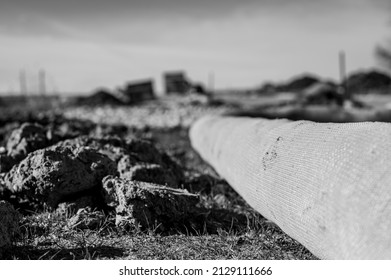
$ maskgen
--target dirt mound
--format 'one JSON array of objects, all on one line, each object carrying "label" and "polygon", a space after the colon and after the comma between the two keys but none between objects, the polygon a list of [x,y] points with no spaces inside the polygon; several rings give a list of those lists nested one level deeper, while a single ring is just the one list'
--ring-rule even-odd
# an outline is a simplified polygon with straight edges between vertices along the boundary
[{"label": "dirt mound", "polygon": [[46,137],[46,131],[41,125],[37,124],[28,123],[24,123],[18,128],[12,131],[11,135],[8,139],[6,147],[8,156],[16,160],[20,160],[26,157],[29,153],[39,149],[47,147],[49,143],[48,139]]},{"label": "dirt mound", "polygon": [[103,186],[105,194],[105,199],[107,204],[115,208],[116,212],[116,224],[119,226],[134,228],[150,228],[155,226],[160,228],[160,230],[164,230],[178,224],[185,225],[187,220],[197,210],[196,205],[199,201],[199,197],[184,190],[170,188],[159,185],[143,182],[120,179],[112,176],[109,176],[103,179]]},{"label": "dirt mound", "polygon": [[[16,164],[4,161],[12,157],[0,158],[3,166],[9,167],[10,171],[5,175],[4,182],[6,190],[1,191],[5,197],[9,197],[22,208],[26,205],[29,210],[39,208],[46,204],[51,207],[55,207],[62,202],[73,205],[74,211],[83,207],[96,207],[100,205],[101,198],[100,191],[102,178],[108,175],[118,175],[122,178],[166,185],[177,189],[184,182],[184,173],[177,163],[170,158],[167,154],[159,152],[153,144],[147,141],[135,139],[125,140],[115,137],[96,138],[83,136],[72,139],[67,139],[47,148],[30,152],[25,159]],[[29,148],[29,140],[34,138],[23,138],[23,142]]]},{"label": "dirt mound", "polygon": [[165,169],[161,165],[155,164],[150,164],[146,163],[136,164],[132,163],[131,157],[125,155],[118,164],[118,170],[120,174],[120,177],[124,179],[140,181],[154,183],[158,184],[171,186],[176,188],[179,183],[175,175],[171,172]]},{"label": "dirt mound", "polygon": [[1,250],[10,245],[11,245],[11,241],[14,234],[18,231],[19,225],[18,226],[19,220],[19,215],[17,211],[15,211],[11,204],[5,201],[0,201],[0,258],[2,253]]},{"label": "dirt mound", "polygon": [[311,86],[319,82],[319,79],[316,78],[312,76],[310,76],[304,75],[306,76],[301,76],[293,79],[285,84],[281,86],[281,91],[298,92],[302,91]]},{"label": "dirt mound", "polygon": [[123,104],[121,100],[120,100],[109,92],[105,90],[99,90],[97,91],[91,95],[86,97],[80,97],[75,100],[75,105],[91,106],[112,105],[121,105]]},{"label": "dirt mound", "polygon": [[347,80],[347,87],[350,92],[355,93],[365,93],[369,91],[376,90],[382,90],[391,87],[391,77],[384,73],[376,71],[371,71],[367,72],[361,72],[355,73],[349,76]]},{"label": "dirt mound", "polygon": [[131,179],[160,184],[166,184],[172,187],[177,187],[182,183],[184,176],[181,167],[166,154],[161,152],[151,143],[145,140],[135,139],[123,140],[116,137],[112,137],[94,138],[85,136],[63,141],[61,145],[74,149],[78,147],[87,146],[96,150],[100,153],[106,155],[113,161],[117,163],[117,168],[121,178]]},{"label": "dirt mound", "polygon": [[257,89],[257,92],[262,93],[266,93],[287,92],[300,92],[313,85],[320,82],[321,81],[317,78],[311,75],[303,75],[296,77],[287,82],[279,83],[266,82],[261,88]]},{"label": "dirt mound", "polygon": [[23,123],[19,128],[14,130],[11,135],[7,142],[6,149],[7,147],[7,155],[14,158],[23,158],[27,156],[27,154],[38,149],[46,147],[48,145],[48,141],[46,137],[46,133],[44,129],[41,125],[29,123]]},{"label": "dirt mound", "polygon": [[342,105],[343,101],[343,98],[341,94],[339,94],[336,86],[329,83],[319,82],[310,86],[303,91],[301,95],[303,105],[328,105],[333,104]]},{"label": "dirt mound", "polygon": [[1,142],[6,147],[1,147],[0,156],[0,173],[8,172],[13,166],[25,158],[30,153],[40,149],[45,148],[65,139],[73,138],[81,134],[89,134],[97,130],[98,127],[90,123],[73,120],[65,121],[60,118],[53,120],[47,125],[44,119],[42,122],[44,125],[36,123],[31,123],[27,122],[20,125],[16,122],[11,123],[1,128],[0,132]]},{"label": "dirt mound", "polygon": [[7,154],[0,155],[0,172],[5,172],[9,171],[14,164],[20,161],[26,157],[29,153],[34,151],[48,146],[50,142],[47,138],[45,129],[41,125],[29,123],[23,123],[21,126],[13,130],[11,134],[6,143],[6,148]]},{"label": "dirt mound", "polygon": [[51,207],[56,207],[59,203],[80,195],[88,191],[98,190],[100,186],[102,178],[110,174],[117,174],[115,163],[106,156],[93,149],[86,147],[77,148],[73,150],[59,145],[30,153],[23,161],[13,167],[9,173],[5,176],[5,183],[8,189],[15,193],[20,197],[26,197],[30,202],[34,201],[39,204],[45,202]]}]

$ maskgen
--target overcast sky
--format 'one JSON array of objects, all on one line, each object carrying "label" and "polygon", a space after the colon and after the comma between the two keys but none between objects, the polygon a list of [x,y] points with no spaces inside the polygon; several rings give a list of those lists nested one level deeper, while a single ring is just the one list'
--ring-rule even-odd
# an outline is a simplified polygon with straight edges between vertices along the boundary
[{"label": "overcast sky", "polygon": [[65,1],[39,0],[0,2],[0,91],[19,90],[18,77],[21,68],[26,70],[30,90],[36,89],[36,75],[40,68],[46,70],[49,90],[56,88],[60,91],[89,91],[102,86],[112,89],[129,81],[151,77],[156,79],[157,89],[161,88],[160,74],[166,70],[185,70],[191,79],[206,83],[210,73],[214,73],[216,88],[255,86],[267,80],[285,80],[302,73],[314,73],[327,78],[338,78],[337,55],[339,50],[345,50],[347,54],[348,70],[376,67],[373,51],[376,44],[384,42],[391,33],[391,5],[389,0],[243,0],[120,0],[116,1],[90,0],[69,0]]}]

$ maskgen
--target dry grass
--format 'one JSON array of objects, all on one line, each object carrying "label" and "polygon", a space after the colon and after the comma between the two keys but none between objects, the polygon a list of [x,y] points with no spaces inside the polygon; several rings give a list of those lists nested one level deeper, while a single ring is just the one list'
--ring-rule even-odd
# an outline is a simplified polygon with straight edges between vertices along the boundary
[{"label": "dry grass", "polygon": [[67,224],[67,216],[55,213],[46,212],[26,217],[21,221],[21,234],[16,240],[12,248],[6,252],[5,259],[30,259],[34,260],[45,259],[135,259],[164,259],[168,260],[183,259],[187,260],[218,259],[239,259],[243,260],[266,259],[315,259],[315,257],[302,246],[282,232],[277,226],[264,219],[260,220],[256,230],[249,227],[242,232],[219,229],[216,234],[201,233],[197,234],[189,234],[179,233],[167,235],[155,233],[153,227],[144,231],[125,232],[114,227],[112,223],[113,217],[108,216],[106,222],[96,229],[92,230],[81,230],[69,228]]}]

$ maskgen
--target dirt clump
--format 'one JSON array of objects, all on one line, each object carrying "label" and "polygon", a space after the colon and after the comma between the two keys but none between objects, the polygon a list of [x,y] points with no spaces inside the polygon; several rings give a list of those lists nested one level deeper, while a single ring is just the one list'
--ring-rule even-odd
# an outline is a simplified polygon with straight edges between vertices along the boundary
[{"label": "dirt clump", "polygon": [[91,208],[87,207],[86,208],[82,208],[78,210],[76,214],[68,220],[67,225],[69,228],[76,229],[82,229],[80,230],[88,229],[92,230],[94,229],[98,229],[104,225],[106,218],[105,214],[101,211],[92,211]]},{"label": "dirt clump", "polygon": [[106,156],[89,147],[81,147],[74,149],[61,145],[57,145],[30,153],[23,161],[13,167],[10,172],[5,175],[5,183],[8,189],[22,197],[26,197],[30,202],[43,202],[52,207],[56,207],[59,203],[82,195],[90,191],[99,190],[102,178],[110,174],[115,175],[117,172],[115,163]]},{"label": "dirt clump", "polygon": [[4,176],[4,184],[7,191],[1,191],[9,197],[13,197],[12,201],[19,206],[28,205],[27,209],[39,208],[44,203],[52,208],[56,208],[58,204],[64,202],[72,204],[73,212],[84,207],[101,208],[105,207],[100,191],[102,178],[108,175],[118,175],[122,178],[159,184],[177,188],[182,185],[184,178],[183,171],[179,165],[166,154],[161,152],[151,143],[145,140],[133,139],[124,140],[118,137],[107,137],[97,138],[86,136],[74,138],[59,142],[52,146],[29,153],[26,158],[17,164],[9,163],[2,160],[3,164],[10,168],[9,172]]},{"label": "dirt clump", "polygon": [[178,185],[178,181],[175,175],[170,171],[157,164],[141,163],[132,163],[131,157],[125,155],[118,164],[118,170],[121,178],[123,179],[140,181],[158,184],[171,186],[176,188]]},{"label": "dirt clump", "polygon": [[46,137],[46,133],[44,129],[41,125],[29,123],[23,123],[20,127],[14,130],[8,140],[6,146],[7,151],[7,155],[13,158],[17,159],[21,159],[26,157],[28,153],[45,147],[48,145],[48,141]]},{"label": "dirt clump", "polygon": [[11,242],[14,234],[18,232],[19,226],[19,215],[17,211],[13,208],[11,204],[5,201],[0,201],[0,257],[1,257],[3,249],[11,245]]},{"label": "dirt clump", "polygon": [[10,170],[12,166],[26,157],[29,153],[39,149],[44,148],[50,145],[50,141],[47,139],[46,134],[44,127],[38,124],[28,123],[23,123],[21,126],[13,130],[6,142],[6,146],[4,150],[0,155],[0,172],[6,172]]},{"label": "dirt clump", "polygon": [[145,182],[126,180],[117,177],[107,176],[103,181],[103,185],[106,203],[111,207],[115,207],[116,215],[116,225],[121,227],[130,228],[153,228],[161,230],[165,230],[174,227],[186,225],[190,217],[192,217],[197,208],[196,206],[199,201],[198,195],[192,194],[186,190],[180,189],[175,189],[163,186]]},{"label": "dirt clump", "polygon": [[80,147],[87,146],[96,150],[100,153],[105,155],[113,161],[117,163],[117,167],[120,177],[126,179],[138,180],[153,183],[167,185],[173,187],[177,187],[183,182],[184,178],[182,168],[172,159],[166,154],[158,150],[153,144],[148,141],[139,139],[133,139],[123,140],[117,137],[106,137],[98,138],[84,136],[62,142],[61,145],[74,149]]}]

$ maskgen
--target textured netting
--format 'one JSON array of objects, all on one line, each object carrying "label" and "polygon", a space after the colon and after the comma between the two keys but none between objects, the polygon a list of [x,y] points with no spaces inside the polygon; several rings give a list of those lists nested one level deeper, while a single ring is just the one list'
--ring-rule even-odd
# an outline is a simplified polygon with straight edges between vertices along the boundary
[{"label": "textured netting", "polygon": [[305,121],[272,120],[215,116],[202,118],[191,127],[190,134],[192,145],[206,161],[210,163],[215,169],[250,205],[264,216],[277,224],[283,231],[302,244],[318,257],[324,259],[391,259],[391,124],[373,122],[337,124],[323,124]]}]

